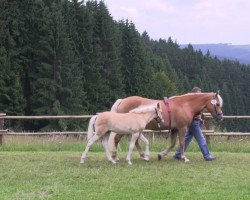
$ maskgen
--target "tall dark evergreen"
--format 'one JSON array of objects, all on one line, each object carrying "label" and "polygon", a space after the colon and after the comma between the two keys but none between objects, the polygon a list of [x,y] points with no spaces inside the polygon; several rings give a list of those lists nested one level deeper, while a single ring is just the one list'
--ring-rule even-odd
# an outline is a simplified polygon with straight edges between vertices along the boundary
[{"label": "tall dark evergreen", "polygon": [[19,49],[18,49],[15,41],[15,37],[19,36],[18,27],[18,20],[19,12],[18,7],[16,2],[11,2],[6,0],[1,1],[0,8],[1,13],[0,16],[0,72],[1,70],[0,77],[0,112],[4,112],[10,115],[22,115],[24,110],[24,100],[22,94],[22,88],[20,80],[19,67],[16,62],[15,58],[18,53]]},{"label": "tall dark evergreen", "polygon": [[169,97],[173,96],[178,93],[176,85],[171,81],[165,73],[166,72],[160,71],[154,74],[150,83],[150,87],[151,95],[150,97],[156,99],[161,99],[164,97]]},{"label": "tall dark evergreen", "polygon": [[[92,114],[109,109],[116,99],[134,95],[138,95],[153,98],[159,98],[186,93],[194,86],[200,86],[205,92],[220,90],[221,94],[224,99],[224,114],[229,115],[250,115],[249,103],[250,95],[249,81],[250,77],[250,65],[241,65],[238,61],[222,60],[211,56],[209,51],[204,55],[199,51],[195,51],[191,44],[182,50],[173,38],[152,40],[146,31],[142,34],[137,31],[135,25],[127,20],[119,21],[114,21],[104,1],[56,0],[32,0],[14,1],[1,0],[0,11],[0,112],[5,112],[9,115],[53,115],[76,114]],[[39,130],[75,130],[83,126],[81,122],[71,122],[64,120],[50,121],[25,122],[22,129]],[[247,131],[250,125],[250,121],[226,120],[220,128],[230,130]]]},{"label": "tall dark evergreen", "polygon": [[[119,40],[115,39],[119,33],[114,23],[112,18],[109,13],[106,6],[102,1],[98,4],[95,0],[94,2],[88,2],[87,7],[92,11],[93,15],[93,19],[94,27],[93,25],[92,46],[92,51],[90,55],[92,61],[86,69],[86,77],[89,90],[88,93],[90,95],[94,98],[92,102],[96,102],[98,104],[94,104],[95,110],[99,107],[99,109],[106,109],[113,105],[109,102],[114,102],[118,98],[124,95],[123,77],[121,70],[121,62],[119,58],[120,52],[119,46],[118,44]],[[99,82],[99,83],[92,77],[95,76]],[[93,87],[96,90],[92,90]]]},{"label": "tall dark evergreen", "polygon": [[122,50],[121,54],[122,66],[123,76],[124,74],[125,91],[127,95],[140,95],[144,96],[149,95],[147,91],[149,87],[148,88],[152,75],[152,70],[150,60],[146,56],[146,52],[143,48],[143,44],[142,40],[133,23],[126,21],[120,21],[119,25],[121,30],[122,38]]}]

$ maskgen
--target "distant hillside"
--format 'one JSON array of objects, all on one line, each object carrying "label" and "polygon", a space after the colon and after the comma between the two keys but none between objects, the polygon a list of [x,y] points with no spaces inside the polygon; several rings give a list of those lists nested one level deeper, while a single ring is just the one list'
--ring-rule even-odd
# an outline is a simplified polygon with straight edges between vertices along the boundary
[{"label": "distant hillside", "polygon": [[[199,50],[199,49],[204,53],[202,54],[206,54],[208,50],[210,51],[210,55],[215,56],[216,56],[220,59],[222,59],[226,58],[232,60],[238,60],[240,63],[245,64],[250,64],[250,45],[240,45],[222,44],[196,44],[192,45],[195,50]],[[181,48],[183,48],[187,47],[186,43],[185,45],[180,45]]]}]

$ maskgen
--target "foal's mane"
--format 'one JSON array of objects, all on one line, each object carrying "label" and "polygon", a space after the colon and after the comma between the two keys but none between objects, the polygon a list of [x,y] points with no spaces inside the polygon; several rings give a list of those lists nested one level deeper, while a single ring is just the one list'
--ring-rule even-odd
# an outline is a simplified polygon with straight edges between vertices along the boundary
[{"label": "foal's mane", "polygon": [[155,103],[153,104],[148,105],[144,106],[141,106],[130,111],[128,112],[133,113],[145,113],[153,111],[157,108],[157,104]]}]

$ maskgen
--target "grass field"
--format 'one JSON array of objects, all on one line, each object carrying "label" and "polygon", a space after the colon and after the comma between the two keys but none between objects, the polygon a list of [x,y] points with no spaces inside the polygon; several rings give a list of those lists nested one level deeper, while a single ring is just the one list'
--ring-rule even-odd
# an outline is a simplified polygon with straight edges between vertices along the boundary
[{"label": "grass field", "polygon": [[216,157],[216,161],[210,162],[204,161],[195,143],[192,143],[188,157],[192,161],[188,164],[175,160],[170,156],[164,160],[158,162],[157,157],[158,148],[162,148],[166,145],[166,141],[161,140],[151,146],[150,162],[141,161],[137,152],[133,152],[132,159],[133,165],[129,167],[125,160],[127,148],[125,140],[121,146],[123,152],[119,152],[120,160],[116,166],[108,162],[102,149],[100,144],[96,144],[88,155],[85,164],[81,165],[79,164],[81,153],[84,148],[85,142],[78,142],[71,140],[64,142],[60,140],[44,142],[44,138],[39,142],[31,139],[32,143],[25,144],[25,142],[20,140],[14,141],[10,138],[4,142],[9,142],[0,148],[0,200],[19,199],[112,199],[221,199],[250,199],[250,150],[249,139],[233,139],[228,141],[224,139],[217,139],[213,141],[210,149]]}]

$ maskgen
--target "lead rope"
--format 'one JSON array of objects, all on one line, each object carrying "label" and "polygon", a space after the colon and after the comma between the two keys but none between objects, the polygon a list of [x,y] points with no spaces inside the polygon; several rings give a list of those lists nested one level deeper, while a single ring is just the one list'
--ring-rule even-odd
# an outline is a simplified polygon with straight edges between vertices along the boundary
[{"label": "lead rope", "polygon": [[171,131],[171,113],[169,99],[170,98],[164,97],[164,102],[166,106],[168,112],[169,120],[169,127],[168,131],[170,132],[168,132],[170,135]]}]

